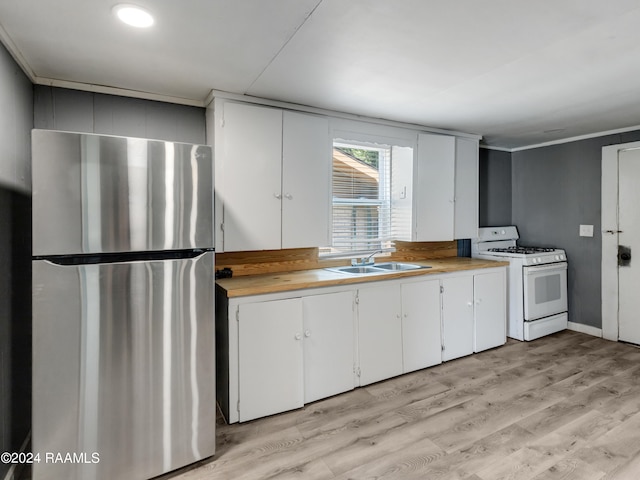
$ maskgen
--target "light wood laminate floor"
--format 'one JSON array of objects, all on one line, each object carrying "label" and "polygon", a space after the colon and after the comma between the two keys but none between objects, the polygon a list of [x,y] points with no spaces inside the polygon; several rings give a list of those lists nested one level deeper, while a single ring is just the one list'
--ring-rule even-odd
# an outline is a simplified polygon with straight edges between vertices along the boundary
[{"label": "light wood laminate floor", "polygon": [[567,331],[526,343],[511,340],[504,346],[362,388],[308,405],[302,409],[242,424],[218,425],[216,456],[197,466],[162,478],[176,480],[341,479],[458,479],[481,480],[518,479],[640,479],[640,349],[621,343],[611,342],[576,332]]}]

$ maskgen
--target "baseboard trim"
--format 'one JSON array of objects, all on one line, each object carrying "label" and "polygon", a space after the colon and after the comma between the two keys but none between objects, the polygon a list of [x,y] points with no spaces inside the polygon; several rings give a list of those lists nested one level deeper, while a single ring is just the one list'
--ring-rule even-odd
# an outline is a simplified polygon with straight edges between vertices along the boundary
[{"label": "baseboard trim", "polygon": [[597,337],[602,338],[602,329],[600,328],[573,322],[568,322],[567,329],[578,332],[583,333]]},{"label": "baseboard trim", "polygon": [[[11,465],[4,478],[4,480],[18,480],[25,465],[21,464],[15,463]],[[30,443],[30,438],[31,434],[30,431],[20,448],[19,453],[25,453]]]}]

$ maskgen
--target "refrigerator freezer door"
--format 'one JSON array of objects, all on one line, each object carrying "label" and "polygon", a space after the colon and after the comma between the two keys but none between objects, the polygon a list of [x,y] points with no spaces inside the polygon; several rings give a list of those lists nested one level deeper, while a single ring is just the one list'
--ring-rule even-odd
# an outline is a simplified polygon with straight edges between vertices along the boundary
[{"label": "refrigerator freezer door", "polygon": [[161,250],[204,249],[213,247],[212,163],[211,147],[133,138],[41,130],[32,130],[33,179],[33,256]]},{"label": "refrigerator freezer door", "polygon": [[[33,344],[33,452],[40,452],[42,461],[34,465],[33,480],[146,479],[213,455],[215,446],[214,309],[213,251],[191,259],[70,266],[61,266],[42,260],[33,261]],[[74,462],[44,462],[48,453],[77,455]]]}]

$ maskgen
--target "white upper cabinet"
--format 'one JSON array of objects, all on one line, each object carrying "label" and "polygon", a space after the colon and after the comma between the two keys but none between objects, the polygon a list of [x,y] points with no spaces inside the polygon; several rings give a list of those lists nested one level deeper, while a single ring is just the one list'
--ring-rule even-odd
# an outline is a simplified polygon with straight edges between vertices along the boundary
[{"label": "white upper cabinet", "polygon": [[281,226],[282,111],[273,109],[233,103],[225,103],[222,111],[220,139],[222,144],[220,155],[216,151],[216,188],[220,188],[223,212],[223,235],[225,251],[263,250],[279,249],[281,244]]},{"label": "white upper cabinet", "polygon": [[435,134],[418,134],[418,141],[415,186],[414,191],[415,199],[414,208],[415,230],[413,241],[435,241],[454,240],[454,208],[455,192],[454,188],[455,174],[455,137]]},{"label": "white upper cabinet", "polygon": [[279,109],[229,102],[221,102],[216,105],[216,131],[215,140],[216,162],[216,222],[218,226],[216,247],[217,251],[271,250],[285,248],[316,247],[328,244],[329,231],[331,156],[328,118],[285,111]]},{"label": "white upper cabinet", "polygon": [[478,138],[412,131],[285,110],[276,108],[217,99],[208,113],[209,131],[215,151],[215,179],[216,251],[221,252],[317,247],[331,245],[332,130],[354,135],[363,141],[391,146],[391,177],[390,202],[393,238],[405,241],[447,241],[478,236]]},{"label": "white upper cabinet", "polygon": [[478,237],[479,213],[479,195],[478,140],[469,138],[457,137],[456,142],[455,165],[455,191],[454,214],[454,238],[458,239],[469,238],[474,238]]},{"label": "white upper cabinet", "polygon": [[418,137],[418,147],[414,169],[413,207],[413,230],[409,240],[414,241],[449,241],[455,239],[476,237],[478,228],[478,139],[421,133]]},{"label": "white upper cabinet", "polygon": [[327,118],[284,111],[283,123],[282,186],[282,248],[318,247],[330,244],[331,178],[331,143],[329,133],[329,122]]}]

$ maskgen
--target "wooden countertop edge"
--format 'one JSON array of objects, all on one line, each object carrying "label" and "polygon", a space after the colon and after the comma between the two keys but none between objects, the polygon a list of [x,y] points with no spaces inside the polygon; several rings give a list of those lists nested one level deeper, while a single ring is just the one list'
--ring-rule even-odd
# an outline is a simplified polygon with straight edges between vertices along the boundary
[{"label": "wooden countertop edge", "polygon": [[225,290],[228,298],[274,293],[313,288],[363,283],[409,277],[447,273],[451,272],[508,266],[510,262],[504,261],[496,261],[463,257],[453,257],[453,258],[416,261],[410,263],[432,267],[428,269],[398,272],[363,275],[350,275],[321,269],[298,271],[294,272],[244,276],[227,279],[220,279],[216,281],[217,285]]}]

